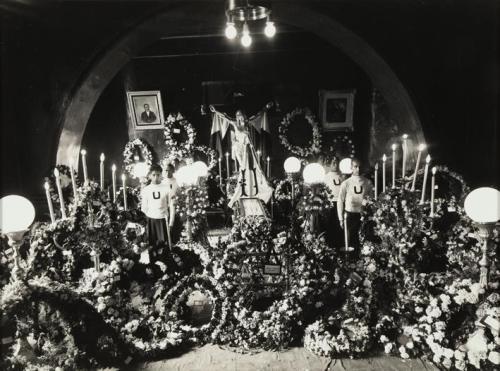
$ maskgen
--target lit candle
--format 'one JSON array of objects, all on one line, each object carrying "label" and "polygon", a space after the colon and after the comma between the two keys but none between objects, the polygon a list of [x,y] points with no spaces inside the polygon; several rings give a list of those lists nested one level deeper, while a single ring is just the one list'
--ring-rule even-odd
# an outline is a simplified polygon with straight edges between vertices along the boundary
[{"label": "lit candle", "polygon": [[58,191],[59,199],[60,203],[61,213],[63,219],[66,218],[65,206],[63,196],[62,189],[60,181],[59,172],[57,168],[55,168],[54,171],[55,178],[56,184]]},{"label": "lit candle", "polygon": [[383,175],[383,188],[382,192],[385,192],[386,190],[386,164],[387,156],[384,154],[382,158],[383,162],[383,167],[382,171]]},{"label": "lit candle", "polygon": [[378,163],[376,163],[375,166],[374,183],[374,196],[375,200],[377,200],[378,188]]},{"label": "lit candle", "polygon": [[84,176],[84,183],[87,184],[88,184],[88,175],[86,159],[86,155],[87,153],[85,149],[83,149],[81,150],[82,160],[82,164]]},{"label": "lit candle", "polygon": [[226,162],[227,174],[227,179],[229,179],[230,175],[229,157],[229,153],[227,151],[225,154],[226,158]]},{"label": "lit candle", "polygon": [[270,166],[271,166],[270,163],[270,158],[271,157],[267,156],[267,177],[270,178],[271,171]]},{"label": "lit candle", "polygon": [[45,181],[44,186],[46,193],[47,201],[49,209],[51,220],[52,224],[53,223],[55,222],[55,218],[52,201],[49,188],[49,183]]},{"label": "lit candle", "polygon": [[425,199],[425,191],[427,179],[428,171],[429,164],[431,159],[430,155],[427,155],[426,159],[426,163],[424,173],[424,177],[423,181],[421,197],[420,204],[423,204]]},{"label": "lit candle", "polygon": [[437,171],[437,168],[435,167],[432,168],[431,188],[431,203],[430,216],[433,217],[434,217],[434,207],[435,189],[435,175]]},{"label": "lit candle", "polygon": [[121,177],[122,179],[123,191],[124,205],[124,209],[126,212],[127,208],[127,202],[126,185],[126,175],[124,174],[123,173]]},{"label": "lit candle", "polygon": [[116,166],[114,163],[111,168],[112,170],[112,184],[113,198],[113,202],[116,203]]},{"label": "lit candle", "polygon": [[413,176],[411,191],[415,191],[416,180],[418,171],[419,165],[421,158],[422,151],[425,149],[425,145],[424,144],[420,144],[418,148],[418,152],[417,157],[416,164]]},{"label": "lit candle", "polygon": [[402,177],[404,180],[406,173],[406,169],[407,151],[407,140],[408,136],[407,134],[403,134],[402,139],[403,137],[403,141],[402,148],[403,152],[402,169]]},{"label": "lit candle", "polygon": [[77,189],[75,176],[73,167],[70,164],[70,169],[72,185],[74,197],[74,202],[77,202],[78,197],[77,196]]},{"label": "lit candle", "polygon": [[392,150],[392,188],[395,188],[395,182],[396,174],[395,176],[396,168],[395,164],[396,162],[396,150],[397,146],[398,145],[394,144],[391,146]]},{"label": "lit candle", "polygon": [[101,153],[100,158],[100,186],[101,190],[104,189],[104,163],[105,157],[104,153]]},{"label": "lit candle", "polygon": [[221,166],[222,159],[220,156],[218,159],[219,176],[219,181],[221,189],[222,189],[222,164]]},{"label": "lit candle", "polygon": [[234,162],[234,166],[235,172],[239,172],[238,162],[237,161],[235,157]]}]

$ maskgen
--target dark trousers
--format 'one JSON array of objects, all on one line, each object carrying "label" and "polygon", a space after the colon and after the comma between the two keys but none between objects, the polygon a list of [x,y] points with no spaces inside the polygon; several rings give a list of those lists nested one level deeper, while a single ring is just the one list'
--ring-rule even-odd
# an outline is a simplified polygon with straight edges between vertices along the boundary
[{"label": "dark trousers", "polygon": [[359,232],[361,224],[361,213],[355,213],[346,211],[346,222],[345,220],[347,230],[348,240],[348,246],[354,248],[354,255],[359,255],[360,247]]},{"label": "dark trousers", "polygon": [[340,249],[344,246],[344,234],[339,222],[337,210],[337,204],[338,203],[334,202],[334,206],[327,211],[326,215],[322,229],[325,233],[325,237],[328,244],[331,248]]}]

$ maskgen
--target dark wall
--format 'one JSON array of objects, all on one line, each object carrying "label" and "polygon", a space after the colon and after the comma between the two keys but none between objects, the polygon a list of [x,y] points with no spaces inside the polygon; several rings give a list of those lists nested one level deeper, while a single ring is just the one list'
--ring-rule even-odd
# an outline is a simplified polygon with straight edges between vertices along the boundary
[{"label": "dark wall", "polygon": [[[488,185],[498,186],[498,1],[451,1],[447,0],[404,2],[391,0],[356,2],[311,2],[311,6],[319,8],[363,38],[385,59],[411,94],[436,160],[463,174],[471,186]],[[54,166],[57,140],[61,127],[61,116],[81,76],[120,36],[159,7],[159,3],[113,2],[49,2],[39,5],[6,1],[0,5],[2,49],[1,63],[2,91],[2,194],[15,193],[42,197],[41,179]],[[253,55],[227,56],[222,64],[218,58],[193,57],[193,61],[132,61],[131,66],[137,75],[151,80],[137,82],[137,89],[158,87],[164,95],[166,110],[178,105],[194,115],[199,102],[190,98],[200,99],[199,81],[244,79],[265,86],[272,86],[273,97],[283,96],[284,112],[288,99],[292,107],[302,100],[313,106],[318,86],[340,88],[343,80],[348,85],[358,82],[360,91],[368,90],[369,83],[350,65],[353,75],[344,77],[345,71],[334,71],[323,82],[320,71],[329,70],[329,64],[345,66],[341,55],[336,61],[317,54],[312,58],[307,53],[300,59],[286,58],[286,53],[276,53],[265,58]],[[97,155],[105,145],[111,156],[118,156],[126,139],[123,89],[119,75],[102,96],[93,113],[84,140]],[[99,131],[105,127],[106,141],[99,142]],[[202,126],[202,117],[192,121]],[[148,74],[149,67],[159,74]],[[261,78],[261,70],[270,71]],[[253,104],[260,106],[260,97]],[[367,109],[357,107],[356,113]],[[181,84],[181,75],[187,79]]]}]

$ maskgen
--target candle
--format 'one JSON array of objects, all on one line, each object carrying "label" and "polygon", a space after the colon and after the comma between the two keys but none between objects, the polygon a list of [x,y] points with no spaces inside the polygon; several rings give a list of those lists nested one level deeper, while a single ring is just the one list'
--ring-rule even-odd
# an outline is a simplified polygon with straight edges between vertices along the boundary
[{"label": "candle", "polygon": [[101,190],[104,189],[104,163],[105,157],[104,153],[101,153],[100,158],[100,186]]},{"label": "candle", "polygon": [[230,175],[229,158],[229,154],[227,151],[225,154],[226,158],[226,162],[227,174],[227,179],[229,179]]},{"label": "candle", "polygon": [[408,136],[409,135],[405,134],[402,136],[403,140],[402,148],[403,150],[402,171],[402,177],[404,180],[406,173],[406,169],[407,151],[407,140]]},{"label": "candle", "polygon": [[55,218],[52,201],[49,188],[49,183],[45,181],[44,186],[46,193],[47,201],[49,209],[51,220],[52,224],[53,223],[55,222]]},{"label": "candle", "polygon": [[434,217],[434,207],[435,189],[435,175],[437,171],[437,168],[435,167],[432,168],[431,188],[431,205],[430,216],[433,217]]},{"label": "candle", "polygon": [[257,156],[259,164],[260,167],[261,155],[261,151],[259,150],[257,150]]},{"label": "candle", "polygon": [[424,178],[422,188],[422,190],[420,204],[423,204],[425,199],[425,191],[427,179],[428,171],[429,164],[431,159],[430,155],[427,155],[426,159],[426,163],[424,173]]},{"label": "candle", "polygon": [[75,176],[73,167],[70,164],[70,169],[72,185],[74,197],[74,202],[77,202],[78,197],[77,196],[77,189]]},{"label": "candle", "polygon": [[382,158],[383,162],[383,170],[382,168],[383,177],[382,192],[385,192],[386,190],[386,164],[387,156],[384,154]]},{"label": "candle", "polygon": [[267,177],[270,178],[271,171],[270,170],[270,158],[271,157],[267,156]]},{"label": "candle", "polygon": [[374,184],[374,196],[375,200],[377,200],[378,188],[378,163],[376,163],[375,166]]},{"label": "candle", "polygon": [[55,168],[54,171],[55,178],[56,182],[56,186],[57,186],[60,203],[61,213],[63,219],[66,218],[65,206],[63,196],[62,189],[60,181],[59,172],[57,168]]},{"label": "candle", "polygon": [[86,159],[86,150],[84,149],[81,150],[82,160],[82,164],[84,175],[84,183],[87,184],[88,184],[88,175]]},{"label": "candle", "polygon": [[114,163],[111,168],[112,170],[112,184],[113,198],[113,202],[116,203],[116,166]]},{"label": "candle", "polygon": [[235,172],[239,172],[239,170],[238,163],[236,159],[234,159],[234,166]]},{"label": "candle", "polygon": [[124,205],[124,209],[126,212],[127,208],[127,202],[126,185],[126,175],[124,174],[123,173],[121,177],[122,179],[123,191]]},{"label": "candle", "polygon": [[417,157],[416,164],[413,176],[411,191],[415,191],[416,179],[418,171],[419,165],[421,158],[422,151],[425,149],[425,145],[424,144],[420,144],[418,148],[418,152]]},{"label": "candle", "polygon": [[219,178],[219,181],[221,189],[222,189],[222,164],[221,166],[222,159],[220,156],[218,159]]},{"label": "candle", "polygon": [[396,150],[397,146],[398,145],[394,144],[391,146],[392,150],[392,188],[395,188],[395,177],[396,177],[395,173],[396,165],[395,167],[396,159]]}]

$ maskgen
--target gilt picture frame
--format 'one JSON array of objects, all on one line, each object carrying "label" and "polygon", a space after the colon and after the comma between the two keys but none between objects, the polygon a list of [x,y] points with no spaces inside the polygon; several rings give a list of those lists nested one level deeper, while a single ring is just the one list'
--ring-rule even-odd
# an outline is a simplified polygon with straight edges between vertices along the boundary
[{"label": "gilt picture frame", "polygon": [[356,89],[352,89],[348,90],[338,90],[334,91],[330,90],[319,90],[319,115],[321,119],[323,130],[328,131],[353,131],[354,97],[355,99]]},{"label": "gilt picture frame", "polygon": [[129,116],[133,124],[135,130],[140,130],[163,129],[164,120],[163,107],[160,91],[127,91],[127,97]]}]

